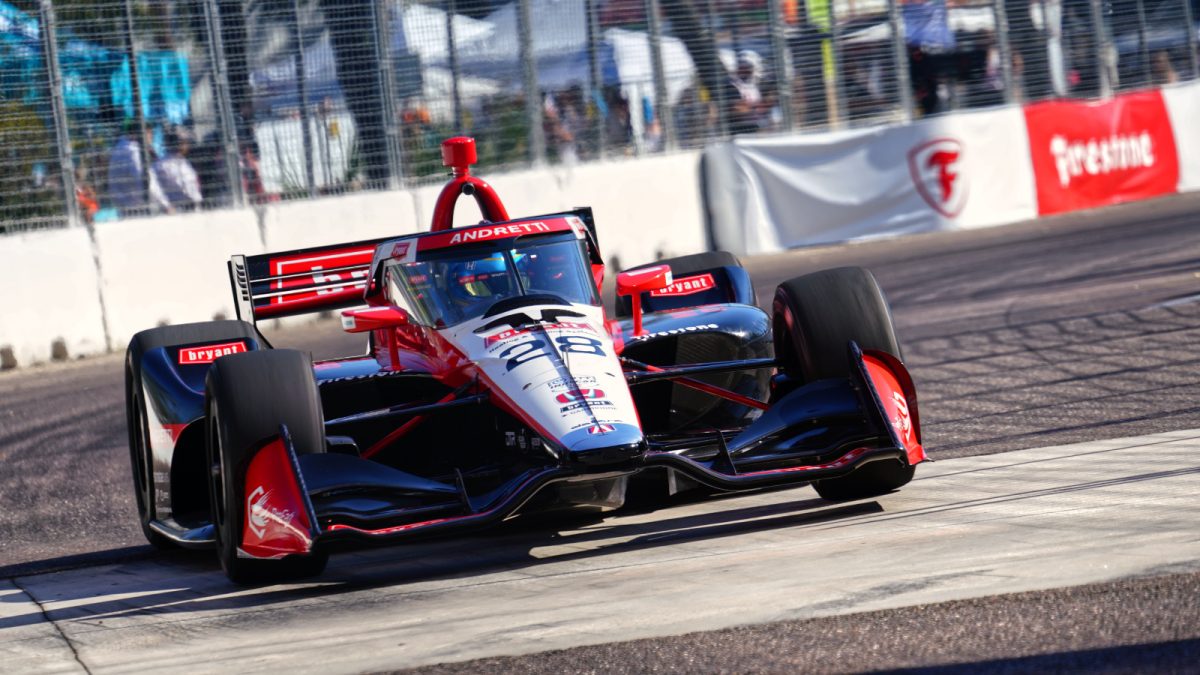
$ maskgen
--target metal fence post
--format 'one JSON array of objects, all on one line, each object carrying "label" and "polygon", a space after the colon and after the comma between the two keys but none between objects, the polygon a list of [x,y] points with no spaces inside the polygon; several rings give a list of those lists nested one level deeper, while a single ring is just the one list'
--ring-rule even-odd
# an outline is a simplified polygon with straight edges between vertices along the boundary
[{"label": "metal fence post", "polygon": [[530,126],[529,133],[531,161],[536,167],[546,163],[546,140],[543,119],[544,110],[537,79],[536,65],[531,32],[531,0],[518,0],[517,22],[518,26],[519,53],[521,62],[526,118]]},{"label": "metal fence post", "polygon": [[455,134],[466,134],[460,85],[461,75],[457,47],[456,32],[453,25],[454,19],[457,14],[457,0],[448,0],[446,14],[446,27],[448,56],[451,75],[451,86],[454,126]]},{"label": "metal fence post", "polygon": [[134,116],[138,129],[138,141],[144,170],[140,178],[145,195],[149,195],[149,179],[151,168],[151,149],[145,141],[147,128],[144,109],[142,103],[140,77],[140,67],[134,42],[134,30],[132,4],[132,0],[125,0],[124,5],[125,39],[126,55],[130,63],[131,92],[134,108]]},{"label": "metal fence post", "polygon": [[41,0],[39,4],[40,22],[42,26],[41,35],[45,52],[50,98],[53,115],[67,218],[69,226],[74,226],[81,223],[76,195],[73,156],[62,88],[61,71],[59,66],[55,16],[51,0]]},{"label": "metal fence post", "polygon": [[654,105],[662,139],[662,149],[673,150],[676,146],[676,142],[673,122],[666,85],[665,73],[662,55],[660,4],[659,0],[646,0],[646,10],[648,22],[649,45],[655,96]]},{"label": "metal fence post", "polygon": [[1200,58],[1196,26],[1195,25],[1195,17],[1192,11],[1190,0],[1181,0],[1183,8],[1186,31],[1189,56],[1189,62],[1193,80],[1200,78],[1200,63],[1197,62]]},{"label": "metal fence post", "polygon": [[306,73],[302,27],[300,13],[300,0],[292,0],[292,20],[291,30],[294,49],[293,59],[299,102],[303,157],[307,193],[311,197],[316,196],[316,183],[313,156],[313,143],[311,125],[311,113]]},{"label": "metal fence post", "polygon": [[[398,121],[399,109],[396,91],[395,72],[395,62],[391,49],[391,19],[388,0],[376,0],[374,4],[374,19],[376,31],[377,55],[380,64],[383,116],[387,146],[390,180],[390,187],[394,189],[402,185],[404,175],[403,166],[403,152]],[[400,12],[400,29],[403,30],[403,13],[407,6],[406,1],[397,5]]]},{"label": "metal fence post", "polygon": [[1200,79],[1200,65],[1196,61],[1200,60],[1200,54],[1197,53],[1200,48],[1196,42],[1196,33],[1195,14],[1192,13],[1192,3],[1188,0],[1180,0],[1183,4],[1183,23],[1186,24],[1188,39],[1188,65],[1192,67],[1192,79]]},{"label": "metal fence post", "polygon": [[997,49],[1004,91],[1003,90],[1004,102],[1011,105],[1018,101],[1017,84],[1014,80],[1014,74],[1012,56],[1012,48],[1010,39],[1007,12],[1005,5],[1006,0],[994,0],[993,10],[996,32]]},{"label": "metal fence post", "polygon": [[720,59],[720,49],[717,36],[717,22],[718,16],[714,0],[707,0],[706,7],[708,22],[708,32],[711,42],[711,47],[714,59],[721,71],[717,73],[715,79],[721,84],[709,95],[717,102],[718,124],[718,133],[720,138],[724,139],[730,136],[728,95],[730,87],[727,83],[729,76],[723,63]]},{"label": "metal fence post", "polygon": [[1093,34],[1095,42],[1095,52],[1101,98],[1111,98],[1113,94],[1113,85],[1109,63],[1109,42],[1103,14],[1103,6],[1104,0],[1090,0],[1091,11],[1094,28]]},{"label": "metal fence post", "polygon": [[205,0],[204,7],[210,54],[210,60],[213,70],[212,79],[215,99],[217,106],[224,151],[226,170],[232,205],[236,207],[244,206],[246,202],[240,166],[238,135],[233,115],[228,76],[228,67],[222,38],[220,16],[216,0]]},{"label": "metal fence post", "polygon": [[598,158],[604,158],[607,153],[607,116],[612,113],[608,109],[604,94],[605,89],[600,59],[601,40],[597,7],[597,0],[585,0],[587,28],[589,74],[592,94],[594,98],[593,105],[600,113],[597,117],[596,152]]},{"label": "metal fence post", "polygon": [[904,27],[897,0],[888,0],[888,11],[892,32],[896,77],[903,118],[907,121],[912,120],[915,116],[913,95]]},{"label": "metal fence post", "polygon": [[1139,55],[1142,62],[1143,77],[1145,81],[1143,87],[1152,84],[1153,78],[1150,61],[1149,47],[1147,37],[1147,26],[1145,9],[1143,0],[1137,0],[1136,5],[1138,25]]},{"label": "metal fence post", "polygon": [[773,57],[775,65],[774,72],[782,122],[781,130],[790,132],[793,128],[792,100],[793,88],[793,76],[790,58],[788,56],[786,35],[782,12],[781,0],[768,0],[769,27]]}]

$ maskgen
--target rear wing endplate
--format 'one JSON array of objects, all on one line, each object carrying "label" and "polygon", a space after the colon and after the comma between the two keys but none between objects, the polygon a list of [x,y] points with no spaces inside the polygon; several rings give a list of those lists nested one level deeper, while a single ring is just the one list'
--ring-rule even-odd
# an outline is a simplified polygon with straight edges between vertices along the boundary
[{"label": "rear wing endplate", "polygon": [[362,304],[376,246],[395,237],[378,239],[250,256],[236,255],[231,257],[228,268],[238,318],[249,322],[333,310]]}]

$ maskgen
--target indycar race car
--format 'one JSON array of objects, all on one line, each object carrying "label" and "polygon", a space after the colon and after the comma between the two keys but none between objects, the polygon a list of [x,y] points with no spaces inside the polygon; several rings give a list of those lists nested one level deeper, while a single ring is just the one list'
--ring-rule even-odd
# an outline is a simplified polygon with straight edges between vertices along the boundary
[{"label": "indycar race car", "polygon": [[[770,314],[758,308],[749,276],[730,253],[704,253],[654,263],[617,274],[615,315],[606,315],[600,295],[604,271],[590,208],[512,220],[492,187],[469,172],[476,156],[472,139],[459,137],[443,143],[443,161],[454,173],[437,201],[430,233],[261,255],[232,257],[228,267],[239,319],[152,328],[132,337],[125,360],[127,413],[133,478],[141,527],[155,546],[216,547],[224,572],[237,583],[258,583],[320,573],[331,551],[364,543],[395,542],[497,523],[522,513],[560,508],[621,506],[631,484],[660,486],[665,495],[691,489],[733,491],[810,482],[821,496],[835,501],[884,494],[907,483],[924,457],[914,384],[904,366],[887,304],[870,272],[852,267],[818,271],[778,285]],[[315,362],[304,352],[273,348],[255,325],[260,320],[337,309],[347,332],[365,334],[366,354]],[[485,220],[476,226],[452,228],[455,200],[463,194],[475,197]]]}]

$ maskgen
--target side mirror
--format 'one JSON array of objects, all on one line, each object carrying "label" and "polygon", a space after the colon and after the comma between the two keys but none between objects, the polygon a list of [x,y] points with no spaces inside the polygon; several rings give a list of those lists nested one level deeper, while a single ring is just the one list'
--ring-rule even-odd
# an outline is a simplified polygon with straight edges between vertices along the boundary
[{"label": "side mirror", "polygon": [[360,333],[385,328],[405,326],[411,324],[411,318],[408,312],[400,307],[392,306],[382,306],[343,310],[342,315],[342,328],[349,333]]},{"label": "side mirror", "polygon": [[617,294],[621,296],[631,295],[634,336],[644,334],[642,326],[641,293],[660,289],[670,285],[673,280],[670,265],[657,265],[650,267],[623,272],[617,275]]}]

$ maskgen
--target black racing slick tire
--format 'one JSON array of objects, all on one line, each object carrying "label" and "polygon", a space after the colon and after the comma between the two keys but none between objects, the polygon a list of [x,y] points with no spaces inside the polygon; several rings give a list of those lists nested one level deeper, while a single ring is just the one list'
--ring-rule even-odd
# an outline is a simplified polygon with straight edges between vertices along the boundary
[{"label": "black racing slick tire", "polygon": [[[782,372],[790,378],[802,382],[851,376],[851,366],[847,345],[852,339],[860,348],[883,351],[902,359],[889,307],[874,277],[868,270],[858,267],[843,267],[816,272],[786,281],[777,288],[773,303],[773,329],[776,354]],[[816,482],[813,487],[822,498],[835,501],[864,498],[884,494],[907,484],[914,476],[914,467],[897,460],[884,460],[867,464],[845,476]]]},{"label": "black racing slick tire", "polygon": [[[735,255],[726,251],[711,251],[664,259],[636,266],[622,271],[629,271],[657,265],[667,264],[671,267],[673,277],[678,278],[686,277],[698,272],[724,267],[733,267],[742,268],[743,266]],[[618,297],[615,315],[618,319],[629,318],[632,314],[632,305],[629,297]],[[744,304],[757,304],[753,294],[753,287],[750,286],[750,299]]]},{"label": "black racing slick tire", "polygon": [[208,372],[206,384],[206,444],[210,473],[210,492],[218,555],[222,568],[231,581],[244,585],[269,583],[316,575],[323,571],[329,555],[321,551],[275,560],[239,558],[237,552],[245,520],[243,495],[245,466],[256,449],[279,432],[280,425],[286,425],[298,455],[326,452],[321,404],[310,358],[300,351],[276,349],[231,355],[218,360]]},{"label": "black racing slick tire", "polygon": [[143,356],[152,349],[169,346],[245,339],[262,340],[252,325],[239,321],[214,321],[208,322],[166,326],[142,331],[133,336],[127,348],[125,363],[125,394],[131,469],[140,526],[147,541],[158,549],[174,548],[174,542],[149,527],[155,518],[155,494],[153,478],[153,460],[150,453],[146,396],[141,377],[141,365]]},{"label": "black racing slick tire", "polygon": [[879,350],[902,358],[889,307],[874,277],[868,270],[858,267],[842,267],[812,273],[785,281],[777,287],[773,303],[773,331],[776,356],[784,373],[805,382],[849,376],[851,371],[847,343],[852,340],[861,348]]}]

